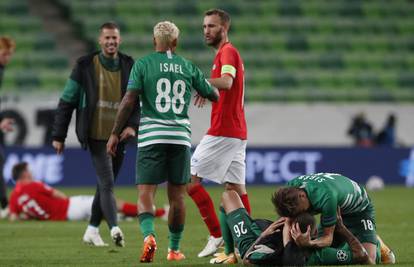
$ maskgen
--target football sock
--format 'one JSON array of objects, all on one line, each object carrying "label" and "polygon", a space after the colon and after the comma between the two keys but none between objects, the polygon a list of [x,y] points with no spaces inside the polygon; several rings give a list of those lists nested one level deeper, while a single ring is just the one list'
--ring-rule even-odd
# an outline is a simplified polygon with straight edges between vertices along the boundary
[{"label": "football sock", "polygon": [[184,225],[172,226],[174,225],[168,225],[169,229],[169,247],[170,249],[175,251],[179,250],[180,241],[181,239],[184,228]]},{"label": "football sock", "polygon": [[138,208],[137,205],[130,203],[124,203],[121,208],[121,212],[126,216],[134,217],[137,216],[138,212]]},{"label": "football sock", "polygon": [[99,232],[99,227],[94,226],[92,225],[88,225],[87,227],[87,231],[98,232]]},{"label": "football sock", "polygon": [[216,238],[221,237],[221,233],[220,224],[217,215],[215,211],[213,202],[210,196],[201,184],[196,184],[190,189],[189,194],[197,206],[200,212],[202,218],[207,226],[211,236]]},{"label": "football sock", "polygon": [[139,225],[140,223],[140,229],[145,239],[148,235],[153,235],[155,238],[154,220],[154,216],[152,213],[146,212],[138,215]]},{"label": "football sock", "polygon": [[249,199],[247,194],[244,194],[240,196],[242,202],[245,208],[249,215],[251,214],[251,209]]},{"label": "football sock", "polygon": [[[124,203],[121,208],[121,212],[126,216],[133,217],[137,216],[138,212],[138,208],[136,204],[128,203]],[[164,208],[157,208],[155,211],[155,217],[159,217],[163,216],[166,212]]]},{"label": "football sock", "polygon": [[232,234],[229,227],[227,223],[227,216],[223,207],[220,207],[219,217],[220,219],[220,224],[222,235],[224,242],[224,251],[226,255],[230,255],[229,254],[234,252],[234,241],[232,237]]},{"label": "football sock", "polygon": [[162,217],[166,212],[167,211],[163,208],[157,208],[155,211],[155,217]]}]

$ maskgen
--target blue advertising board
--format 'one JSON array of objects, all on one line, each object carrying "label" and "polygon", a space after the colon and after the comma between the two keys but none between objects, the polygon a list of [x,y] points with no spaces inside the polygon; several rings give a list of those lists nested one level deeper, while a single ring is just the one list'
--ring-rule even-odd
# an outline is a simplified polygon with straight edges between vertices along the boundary
[{"label": "blue advertising board", "polygon": [[[400,148],[345,148],[267,147],[248,147],[246,155],[246,180],[248,184],[282,184],[299,175],[322,172],[340,173],[351,178],[360,183],[365,183],[368,178],[375,175],[381,177],[386,184],[406,184],[414,187],[414,149]],[[8,147],[6,151],[7,156],[4,171],[4,177],[10,184],[12,166],[18,162],[23,161],[28,162],[35,178],[52,185],[67,186],[76,186],[95,185],[96,177],[88,151],[76,148],[67,148],[63,155],[56,155],[52,148],[34,148]],[[136,148],[129,146],[117,183],[121,185],[135,185],[135,170]]]}]

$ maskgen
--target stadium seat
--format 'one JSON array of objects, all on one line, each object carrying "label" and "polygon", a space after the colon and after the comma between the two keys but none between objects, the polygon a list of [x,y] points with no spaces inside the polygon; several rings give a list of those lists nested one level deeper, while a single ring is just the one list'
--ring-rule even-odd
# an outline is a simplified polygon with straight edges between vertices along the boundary
[{"label": "stadium seat", "polygon": [[[223,8],[232,15],[230,39],[239,49],[244,60],[246,71],[246,98],[256,100],[273,98],[278,99],[304,100],[320,98],[340,101],[352,99],[400,99],[410,94],[414,97],[413,77],[409,74],[414,72],[414,22],[413,18],[414,6],[410,0],[378,1],[341,0],[337,1],[318,0],[308,1],[265,0],[259,1],[240,0],[236,3],[217,0],[195,0],[188,2],[176,0],[167,1],[157,0],[126,0],[120,1],[106,0],[94,1],[72,0],[56,0],[64,8],[69,20],[84,41],[96,45],[96,30],[104,21],[113,20],[120,24],[123,38],[122,50],[136,59],[152,51],[152,30],[155,23],[162,20],[170,20],[176,23],[182,32],[178,52],[196,63],[208,76],[214,54],[204,43],[202,33],[202,19],[204,11],[213,7]],[[5,83],[10,86],[17,81],[21,84],[36,84],[41,88],[57,87],[65,80],[52,70],[59,68],[64,78],[68,75],[68,60],[57,51],[55,40],[44,31],[39,18],[29,15],[27,1],[4,0],[0,4],[0,30],[7,34],[20,33],[15,60],[10,66],[10,73],[16,73],[23,68],[32,68],[37,65],[37,79],[6,78]],[[49,51],[47,59],[31,55],[33,50],[42,55]]]}]

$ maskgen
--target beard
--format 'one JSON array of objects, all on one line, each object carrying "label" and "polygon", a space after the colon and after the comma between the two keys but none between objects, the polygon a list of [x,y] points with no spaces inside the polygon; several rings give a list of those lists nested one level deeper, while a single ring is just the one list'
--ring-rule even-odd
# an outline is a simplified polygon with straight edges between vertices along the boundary
[{"label": "beard", "polygon": [[218,32],[217,33],[214,38],[213,38],[208,41],[206,39],[206,42],[208,46],[217,47],[220,43],[222,40],[222,30],[221,30]]}]

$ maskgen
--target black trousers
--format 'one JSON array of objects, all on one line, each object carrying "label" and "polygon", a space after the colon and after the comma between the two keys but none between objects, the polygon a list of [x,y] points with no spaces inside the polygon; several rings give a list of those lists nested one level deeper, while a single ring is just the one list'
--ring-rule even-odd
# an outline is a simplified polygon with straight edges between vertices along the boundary
[{"label": "black trousers", "polygon": [[8,203],[8,199],[6,189],[6,185],[3,174],[3,170],[5,162],[5,157],[3,149],[3,148],[0,144],[0,207],[3,209],[7,207]]},{"label": "black trousers", "polygon": [[114,194],[114,185],[125,155],[125,144],[119,144],[115,158],[106,153],[106,145],[107,141],[89,139],[89,149],[97,177],[97,186],[92,206],[92,212],[90,220],[90,225],[98,227],[104,217],[110,229],[111,228],[117,225],[117,211],[116,202]]}]

